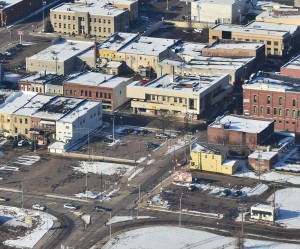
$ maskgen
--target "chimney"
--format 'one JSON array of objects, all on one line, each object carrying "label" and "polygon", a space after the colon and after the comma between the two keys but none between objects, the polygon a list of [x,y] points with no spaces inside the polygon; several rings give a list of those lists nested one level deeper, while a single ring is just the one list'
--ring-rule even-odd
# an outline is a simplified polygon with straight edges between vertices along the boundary
[{"label": "chimney", "polygon": [[171,66],[170,69],[170,83],[174,83],[174,66]]}]

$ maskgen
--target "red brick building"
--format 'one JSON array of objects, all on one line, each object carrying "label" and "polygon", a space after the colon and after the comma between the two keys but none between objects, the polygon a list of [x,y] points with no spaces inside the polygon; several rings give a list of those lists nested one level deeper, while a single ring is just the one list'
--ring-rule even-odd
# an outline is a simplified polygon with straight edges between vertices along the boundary
[{"label": "red brick building", "polygon": [[244,115],[255,117],[275,119],[275,130],[281,131],[300,132],[300,80],[294,78],[272,75],[267,78],[260,75],[247,83],[243,85],[243,107]]},{"label": "red brick building", "polygon": [[265,140],[274,133],[274,121],[270,119],[261,119],[248,117],[244,116],[234,115],[227,115],[217,118],[213,123],[208,126],[208,143],[215,144],[233,145],[237,146],[241,145],[243,146],[247,145],[250,150],[254,150]]},{"label": "red brick building", "polygon": [[[0,5],[0,27],[8,25],[31,14],[35,11],[42,7],[43,1],[44,0],[5,0],[3,5]],[[45,2],[49,3],[49,0],[45,0]]]},{"label": "red brick building", "polygon": [[287,76],[299,78],[299,82],[300,80],[300,55],[294,58],[290,61],[281,67],[280,72],[282,75],[286,75]]},{"label": "red brick building", "polygon": [[126,96],[126,86],[133,81],[131,78],[119,77],[115,75],[111,75],[93,72],[83,72],[65,80],[63,83],[64,95],[67,96],[72,96],[78,98],[90,99],[95,100],[101,100],[103,110],[113,111],[115,110],[129,100]]}]

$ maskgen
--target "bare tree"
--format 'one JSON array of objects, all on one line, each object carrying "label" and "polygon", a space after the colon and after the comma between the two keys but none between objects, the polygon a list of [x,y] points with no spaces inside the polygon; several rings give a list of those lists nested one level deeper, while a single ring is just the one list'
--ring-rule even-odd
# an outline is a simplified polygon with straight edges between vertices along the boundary
[{"label": "bare tree", "polygon": [[244,249],[244,243],[243,236],[241,232],[242,231],[237,231],[235,234],[235,240],[236,238],[235,244],[235,248],[238,249]]},{"label": "bare tree", "polygon": [[161,130],[162,128],[163,134],[165,131],[165,129],[169,128],[174,122],[176,119],[173,114],[163,111],[159,111],[161,112],[158,112],[156,120],[157,124],[157,125]]}]

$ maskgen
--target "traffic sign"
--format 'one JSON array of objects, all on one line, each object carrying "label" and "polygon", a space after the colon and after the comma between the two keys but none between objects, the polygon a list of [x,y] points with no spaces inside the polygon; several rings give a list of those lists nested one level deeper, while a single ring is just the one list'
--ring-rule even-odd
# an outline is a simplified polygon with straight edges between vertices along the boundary
[{"label": "traffic sign", "polygon": [[17,33],[19,35],[24,35],[24,31],[19,30]]}]

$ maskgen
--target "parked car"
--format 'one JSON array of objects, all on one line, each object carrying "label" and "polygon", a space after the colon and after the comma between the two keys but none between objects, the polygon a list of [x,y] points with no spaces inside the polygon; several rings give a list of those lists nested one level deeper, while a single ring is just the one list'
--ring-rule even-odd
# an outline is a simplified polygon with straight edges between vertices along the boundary
[{"label": "parked car", "polygon": [[149,130],[145,129],[143,129],[140,131],[141,135],[146,135],[150,133]]},{"label": "parked car", "polygon": [[137,129],[135,129],[133,133],[135,134],[133,135],[139,135],[141,132],[141,130]]},{"label": "parked car", "polygon": [[70,203],[65,203],[64,206],[64,208],[76,210],[78,210],[80,207]]},{"label": "parked car", "polygon": [[32,207],[32,209],[36,210],[45,211],[46,210],[46,206],[45,206],[38,204],[34,204]]},{"label": "parked car", "polygon": [[113,211],[111,209],[100,206],[96,205],[98,206],[94,206],[93,209],[94,211],[98,212],[101,211],[99,212],[104,212],[105,214],[106,210],[108,212]]},{"label": "parked car", "polygon": [[5,198],[7,197],[0,196],[0,201],[9,201],[11,199],[9,198]]},{"label": "parked car", "polygon": [[197,33],[202,33],[203,29],[196,29],[195,27],[194,32]]},{"label": "parked car", "polygon": [[22,44],[18,44],[14,47],[19,51],[22,51],[24,46]]},{"label": "parked car", "polygon": [[224,189],[222,193],[222,195],[227,197],[228,196],[231,194],[231,190],[227,189]]},{"label": "parked car", "polygon": [[170,138],[170,136],[164,133],[156,133],[155,137],[156,135],[156,138]]},{"label": "parked car", "polygon": [[234,196],[236,196],[237,197],[242,195],[242,191],[238,190],[236,192],[235,190]]},{"label": "parked car", "polygon": [[156,144],[152,142],[149,142],[145,143],[145,146],[149,149],[155,149],[159,147],[161,145],[157,144]]},{"label": "parked car", "polygon": [[18,142],[18,146],[21,147],[27,144],[28,143],[24,140],[21,140]]},{"label": "parked car", "polygon": [[15,69],[16,70],[25,70],[26,69],[25,65],[18,65],[20,66],[16,66]]},{"label": "parked car", "polygon": [[120,133],[124,135],[129,134],[130,133],[130,129],[126,128],[122,129]]},{"label": "parked car", "polygon": [[104,137],[104,141],[108,143],[110,143],[114,142],[114,140],[113,135],[108,135]]}]

